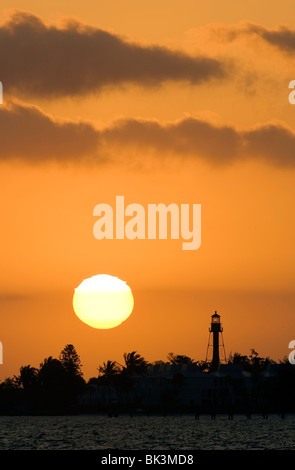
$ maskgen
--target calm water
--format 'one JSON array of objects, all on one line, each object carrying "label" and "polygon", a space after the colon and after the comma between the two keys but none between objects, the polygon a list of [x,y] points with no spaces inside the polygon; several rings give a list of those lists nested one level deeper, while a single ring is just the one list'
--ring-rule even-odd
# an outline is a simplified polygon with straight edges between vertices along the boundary
[{"label": "calm water", "polygon": [[201,416],[199,420],[195,420],[193,416],[158,416],[154,417],[138,416],[121,416],[114,418],[96,415],[82,415],[62,417],[0,417],[0,450],[71,450],[75,449],[88,450],[94,449],[147,450],[216,450],[220,449],[241,450],[261,449],[290,450],[295,450],[295,416],[287,415],[284,419],[272,414],[266,421],[260,416],[252,416],[252,420],[247,420],[245,416],[234,416],[233,420],[228,420],[226,416],[217,416],[215,421],[211,420],[209,416]]}]

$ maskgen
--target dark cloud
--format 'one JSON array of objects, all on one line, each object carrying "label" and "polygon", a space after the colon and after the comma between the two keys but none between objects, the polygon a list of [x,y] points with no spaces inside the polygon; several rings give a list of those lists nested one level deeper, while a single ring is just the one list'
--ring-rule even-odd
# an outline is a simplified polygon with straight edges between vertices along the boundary
[{"label": "dark cloud", "polygon": [[40,162],[52,160],[61,162],[68,161],[73,162],[85,159],[94,163],[117,162],[122,157],[126,162],[135,156],[144,161],[151,153],[160,161],[165,156],[174,156],[182,160],[186,158],[201,159],[215,166],[227,165],[236,162],[246,161],[250,159],[264,162],[279,167],[295,168],[295,133],[281,123],[268,123],[248,130],[240,131],[232,126],[220,125],[194,117],[188,117],[175,122],[166,123],[135,119],[122,119],[103,129],[97,129],[89,123],[78,121],[57,120],[51,116],[44,114],[39,108],[14,102],[7,106],[0,106],[0,122],[1,136],[0,157],[1,161],[16,158],[30,162]]},{"label": "dark cloud", "polygon": [[238,37],[242,36],[253,35],[257,36],[263,40],[270,45],[276,47],[280,50],[286,52],[291,52],[295,50],[295,29],[285,26],[280,26],[275,29],[269,29],[261,25],[253,23],[248,22],[244,23],[244,22],[234,26],[228,25],[221,25],[220,28],[216,28],[215,35],[220,38],[225,38],[230,41],[234,40]]},{"label": "dark cloud", "polygon": [[1,79],[7,92],[35,96],[56,97],[90,93],[101,89],[106,86],[115,86],[130,83],[146,86],[157,86],[166,81],[187,81],[192,84],[198,84],[213,78],[223,78],[226,74],[226,68],[220,61],[206,57],[192,57],[184,53],[157,46],[148,46],[130,42],[114,34],[70,20],[62,27],[47,25],[38,17],[29,13],[16,11],[8,20],[0,26],[0,49]]},{"label": "dark cloud", "polygon": [[29,298],[29,295],[21,293],[13,292],[0,292],[0,302],[4,302],[11,301],[11,302],[23,300]]},{"label": "dark cloud", "polygon": [[195,156],[204,158],[216,164],[222,164],[227,163],[235,159],[241,146],[241,136],[232,128],[227,126],[217,127],[210,123],[196,118],[189,117],[179,121],[170,123],[162,124],[156,121],[143,121],[132,119],[119,121],[110,128],[104,131],[102,138],[110,145],[132,147],[136,147],[138,150],[143,149],[159,154],[166,154],[180,156]]},{"label": "dark cloud", "polygon": [[291,167],[295,168],[295,134],[288,128],[279,123],[274,124],[267,124],[245,132],[243,134],[246,155],[248,155],[252,158],[258,159],[262,159],[274,165],[284,167]]},{"label": "dark cloud", "polygon": [[56,120],[45,114],[38,107],[25,105],[13,102],[6,106],[0,105],[0,130],[1,134],[0,159],[5,160],[11,158],[18,158],[29,161],[55,160],[65,161],[93,155],[97,149],[99,134],[90,124],[82,122],[60,121]]},{"label": "dark cloud", "polygon": [[103,132],[101,138],[106,141],[108,146],[115,146],[119,148],[136,148],[138,152],[146,150],[150,150],[159,156],[167,154],[175,155],[181,158],[187,156],[195,158],[201,158],[214,165],[225,165],[236,162],[250,160],[264,161],[269,164],[282,167],[295,167],[295,134],[281,123],[276,123],[261,125],[247,131],[240,131],[230,126],[217,126],[210,122],[190,117],[177,122],[162,124],[158,122],[133,120],[122,120]]},{"label": "dark cloud", "polygon": [[282,26],[275,30],[267,29],[261,26],[255,25],[249,25],[248,30],[250,33],[254,33],[260,37],[269,44],[276,47],[281,50],[287,52],[291,52],[295,50],[295,30]]}]

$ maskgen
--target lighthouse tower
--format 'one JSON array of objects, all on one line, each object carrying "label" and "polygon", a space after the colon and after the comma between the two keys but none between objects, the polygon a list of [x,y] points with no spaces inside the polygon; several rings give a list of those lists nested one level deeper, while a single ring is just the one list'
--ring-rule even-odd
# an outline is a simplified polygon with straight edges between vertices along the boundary
[{"label": "lighthouse tower", "polygon": [[[213,371],[217,369],[221,361],[224,362],[226,361],[225,349],[223,339],[223,334],[222,336],[223,329],[220,322],[220,315],[217,314],[216,310],[215,312],[211,317],[211,323],[209,331],[209,338],[208,342],[207,351],[206,362],[209,361],[209,350],[212,350],[211,357],[211,370]],[[222,355],[221,357],[220,350],[222,348]]]}]

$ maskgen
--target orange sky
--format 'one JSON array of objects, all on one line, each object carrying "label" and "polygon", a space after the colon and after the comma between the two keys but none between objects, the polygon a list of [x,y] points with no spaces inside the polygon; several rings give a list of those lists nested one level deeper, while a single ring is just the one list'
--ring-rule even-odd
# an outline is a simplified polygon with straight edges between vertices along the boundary
[{"label": "orange sky", "polygon": [[[293,339],[295,236],[294,204],[295,170],[295,108],[288,101],[288,82],[295,78],[291,60],[295,31],[289,19],[295,15],[295,4],[290,1],[269,1],[267,8],[256,2],[212,1],[148,1],[58,1],[45,2],[3,0],[0,16],[0,76],[4,89],[4,103],[0,107],[1,266],[0,279],[0,340],[3,344],[4,364],[0,366],[0,380],[18,373],[20,365],[38,366],[46,356],[57,356],[65,344],[72,343],[80,354],[86,379],[97,374],[98,365],[109,359],[122,361],[123,353],[136,349],[148,360],[165,359],[169,351],[205,360],[210,317],[216,309],[222,316],[226,351],[248,354],[253,347],[262,355],[280,359],[287,355],[289,341]],[[93,236],[93,207],[100,202],[114,205],[116,195],[124,195],[126,203],[202,204],[202,244],[198,251],[182,251],[180,240],[96,240]],[[83,279],[99,273],[111,274],[125,280],[134,291],[135,307],[132,316],[121,326],[109,331],[99,331],[84,325],[74,314],[71,303],[73,290]]]}]

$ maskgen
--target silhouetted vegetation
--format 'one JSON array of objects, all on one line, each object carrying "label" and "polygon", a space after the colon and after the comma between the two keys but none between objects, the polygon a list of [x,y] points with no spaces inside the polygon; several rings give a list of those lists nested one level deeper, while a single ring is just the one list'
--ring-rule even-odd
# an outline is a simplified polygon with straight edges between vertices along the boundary
[{"label": "silhouetted vegetation", "polygon": [[230,354],[228,361],[228,363],[241,365],[244,370],[252,373],[256,375],[262,372],[266,369],[269,364],[274,364],[274,362],[268,357],[265,358],[259,357],[258,353],[252,348],[249,356],[243,356],[238,353]]},{"label": "silhouetted vegetation", "polygon": [[134,374],[142,374],[146,373],[148,366],[149,365],[147,361],[135,351],[134,351],[130,353],[124,353],[124,357],[125,365],[123,368],[122,373],[129,375]]},{"label": "silhouetted vegetation", "polygon": [[68,345],[61,351],[59,359],[51,357],[45,358],[38,369],[29,365],[21,367],[19,375],[7,379],[0,384],[0,412],[12,412],[27,413],[25,412],[38,413],[42,412],[51,413],[69,412],[75,406],[77,394],[82,393],[86,388],[86,383],[82,376],[80,359],[73,345]]},{"label": "silhouetted vegetation", "polygon": [[[158,360],[150,363],[136,351],[123,354],[122,364],[109,360],[98,366],[97,376],[90,378],[87,383],[83,377],[81,360],[73,345],[67,344],[57,359],[51,356],[44,359],[38,368],[27,365],[21,367],[18,375],[5,379],[0,385],[0,414],[62,414],[66,413],[106,411],[112,414],[127,410],[133,412],[138,409],[145,409],[149,412],[160,410],[208,412],[214,410],[233,410],[250,413],[265,410],[278,413],[295,412],[295,407],[293,398],[295,383],[295,367],[285,358],[277,364],[268,357],[262,357],[252,348],[248,356],[237,353],[230,354],[226,368],[221,369],[216,376],[210,370],[210,362],[195,360],[185,355],[169,353],[166,361]],[[202,395],[196,405],[190,384],[202,383],[195,380],[205,380],[205,385],[209,383],[206,377],[211,378],[210,384],[196,392]],[[191,397],[187,403],[182,398],[187,396]],[[196,382],[189,381],[192,376]]]},{"label": "silhouetted vegetation", "polygon": [[171,352],[169,352],[167,357],[170,364],[176,365],[191,364],[196,363],[193,359],[185,355],[177,355]]}]

